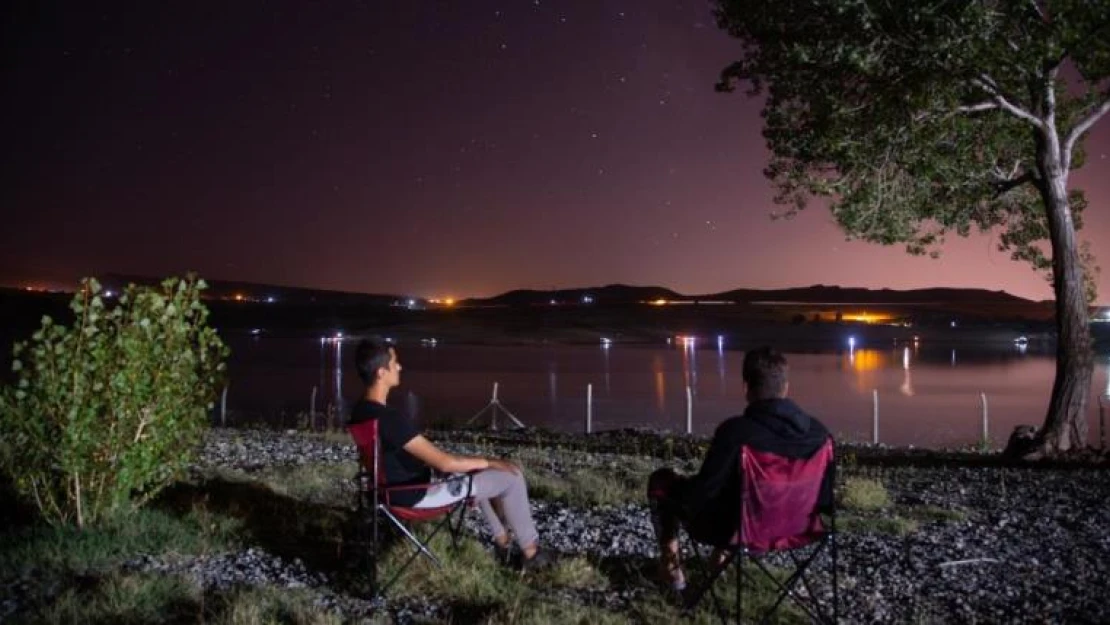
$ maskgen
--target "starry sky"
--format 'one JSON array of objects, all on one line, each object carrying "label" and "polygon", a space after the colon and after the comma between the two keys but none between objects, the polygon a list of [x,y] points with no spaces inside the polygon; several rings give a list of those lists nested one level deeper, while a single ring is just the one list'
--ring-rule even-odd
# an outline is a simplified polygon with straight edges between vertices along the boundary
[{"label": "starry sky", "polygon": [[[79,276],[115,272],[161,276],[192,270],[207,278],[425,296],[486,296],[517,288],[562,288],[618,283],[665,286],[687,294],[819,284],[899,288],[954,286],[1000,289],[1035,300],[1052,297],[1047,281],[997,250],[990,235],[950,240],[940,260],[908,257],[901,248],[845,241],[826,210],[816,205],[792,221],[772,221],[771,187],[761,174],[767,159],[757,99],[714,93],[718,72],[733,60],[738,45],[715,26],[708,3],[699,0],[283,1],[91,3],[24,1],[4,3],[4,99],[0,283],[73,283]],[[1104,119],[1088,139],[1089,163],[1071,178],[1091,199],[1084,233],[1103,264],[1099,301],[1110,301],[1110,121]]]}]

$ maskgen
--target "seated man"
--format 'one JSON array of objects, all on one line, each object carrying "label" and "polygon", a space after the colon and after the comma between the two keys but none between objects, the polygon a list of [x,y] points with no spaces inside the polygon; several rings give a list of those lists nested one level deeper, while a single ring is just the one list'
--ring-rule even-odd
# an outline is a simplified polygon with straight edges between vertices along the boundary
[{"label": "seated man", "polygon": [[464,480],[450,479],[455,474],[473,473],[470,496],[477,501],[500,553],[506,555],[510,546],[510,537],[498,515],[491,505],[491,499],[498,504],[523,556],[523,568],[529,569],[550,564],[551,556],[539,548],[537,531],[531,513],[526,484],[519,467],[508,461],[490,458],[454,455],[439,448],[421,434],[403,414],[385,404],[390,390],[398,385],[401,368],[393,347],[378,339],[360,341],[355,354],[358,373],[366,385],[363,397],[352,407],[350,424],[358,424],[370,419],[377,419],[382,463],[388,485],[425,484],[433,481],[432,468],[446,476],[428,488],[397,491],[392,498],[393,504],[416,508],[434,508],[451,504],[467,497]]},{"label": "seated man", "polygon": [[[809,458],[821,448],[830,435],[825,427],[786,397],[788,389],[788,367],[784,356],[766,346],[746,353],[742,373],[749,403],[743,415],[729,418],[717,427],[700,470],[694,477],[680,476],[668,468],[658,469],[649,478],[648,495],[653,524],[661,549],[661,577],[674,590],[682,590],[686,585],[678,550],[678,523],[684,523],[695,541],[713,545],[725,545],[739,524],[740,481],[739,454],[742,446],[791,458]],[[821,503],[831,503],[833,476],[831,463],[822,486]]]}]

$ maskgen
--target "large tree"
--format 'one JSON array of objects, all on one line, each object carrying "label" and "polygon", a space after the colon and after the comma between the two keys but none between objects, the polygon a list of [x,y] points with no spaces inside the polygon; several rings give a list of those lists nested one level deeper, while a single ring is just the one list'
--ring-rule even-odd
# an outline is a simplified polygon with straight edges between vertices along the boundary
[{"label": "large tree", "polygon": [[884,244],[904,243],[910,253],[935,255],[947,232],[966,236],[973,228],[998,233],[1001,248],[1049,275],[1055,294],[1058,339],[1056,376],[1045,420],[1037,438],[1036,454],[1059,452],[1084,446],[1087,435],[1086,411],[1093,366],[1087,303],[1093,292],[1091,254],[1075,238],[1086,203],[1081,192],[1069,189],[1069,172],[1082,163],[1082,138],[1110,109],[1110,1],[1097,0],[719,0],[716,11],[719,26],[740,40],[739,59],[723,71],[719,90],[730,91],[739,84],[764,97],[765,136],[773,155],[766,170],[789,217],[815,196],[826,198],[839,225],[851,237]]}]

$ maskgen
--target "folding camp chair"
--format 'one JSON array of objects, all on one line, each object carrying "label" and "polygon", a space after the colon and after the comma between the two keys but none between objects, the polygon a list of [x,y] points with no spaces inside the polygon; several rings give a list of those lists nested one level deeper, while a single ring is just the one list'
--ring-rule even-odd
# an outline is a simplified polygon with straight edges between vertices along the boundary
[{"label": "folding camp chair", "polygon": [[[831,438],[809,459],[793,459],[755,450],[747,446],[742,447],[740,456],[741,492],[739,526],[726,544],[714,545],[718,561],[707,563],[707,574],[704,583],[687,595],[686,609],[692,611],[708,591],[724,624],[728,616],[713,590],[714,584],[733,562],[736,570],[736,615],[738,624],[743,616],[743,597],[746,587],[762,575],[769,579],[777,594],[772,606],[759,618],[759,622],[766,622],[788,597],[815,622],[835,624],[839,616],[835,532],[835,504],[821,505],[822,482],[833,461],[833,443]],[[823,610],[806,576],[817,557],[827,549],[831,558],[832,616]],[[786,579],[781,581],[771,573],[762,558],[776,552],[784,552],[794,567]],[[744,563],[751,560],[755,570],[744,571]],[[829,524],[823,522],[821,514],[828,514]],[[806,590],[804,594],[797,591],[799,583]]]},{"label": "folding camp chair", "polygon": [[[465,489],[465,497],[449,505],[432,508],[417,508],[398,505],[390,501],[393,496],[404,491],[429,488],[430,484],[387,485],[381,458],[377,419],[370,420],[347,427],[359,451],[361,469],[357,475],[359,529],[365,543],[371,597],[385,594],[412,562],[421,554],[438,567],[442,567],[441,560],[429,549],[429,543],[443,529],[448,529],[453,547],[457,547],[467,504],[471,501],[472,475],[465,475],[448,478],[461,481],[461,488]],[[378,567],[382,544],[381,517],[385,518],[415,549],[384,585],[378,586]],[[422,541],[408,525],[412,523],[435,521],[429,536]]]}]

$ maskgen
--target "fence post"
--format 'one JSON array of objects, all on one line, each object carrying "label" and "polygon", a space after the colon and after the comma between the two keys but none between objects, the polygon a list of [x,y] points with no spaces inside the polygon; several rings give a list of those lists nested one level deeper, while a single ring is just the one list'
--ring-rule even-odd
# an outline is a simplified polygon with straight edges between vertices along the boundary
[{"label": "fence post", "polygon": [[311,430],[315,430],[316,420],[316,401],[318,388],[314,385],[312,388],[310,399],[310,412],[309,427]]},{"label": "fence post", "polygon": [[589,434],[592,432],[592,383],[587,384],[586,403],[586,433]]},{"label": "fence post", "polygon": [[985,392],[980,392],[981,406],[982,430],[982,444],[985,448],[989,443],[989,414],[988,401]]},{"label": "fence post", "polygon": [[1104,395],[1100,395],[1098,400],[1099,406],[1100,434],[1100,449],[1104,450],[1106,449],[1105,438],[1105,409],[1103,399],[1110,399],[1110,394],[1106,394]]},{"label": "fence post", "polygon": [[221,393],[221,405],[220,409],[221,421],[221,427],[226,427],[226,414],[227,396],[229,385],[229,383],[224,385],[224,387]]},{"label": "fence post", "polygon": [[873,417],[872,440],[873,444],[878,445],[879,441],[879,397],[877,389],[873,389]]},{"label": "fence post", "polygon": [[686,387],[686,434],[692,434],[692,389],[688,384]]},{"label": "fence post", "polygon": [[499,383],[495,381],[493,384],[490,407],[492,407],[491,411],[490,428],[493,432],[497,430],[497,408],[499,404],[498,393]]}]

